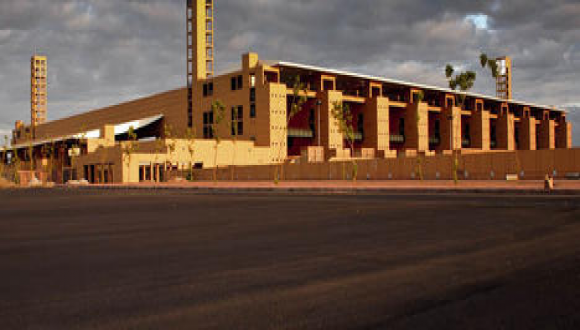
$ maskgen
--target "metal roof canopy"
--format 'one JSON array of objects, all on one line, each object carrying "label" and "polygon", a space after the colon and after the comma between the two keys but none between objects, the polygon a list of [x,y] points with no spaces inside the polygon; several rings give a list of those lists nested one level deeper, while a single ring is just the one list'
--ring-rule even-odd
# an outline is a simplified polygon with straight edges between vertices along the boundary
[{"label": "metal roof canopy", "polygon": [[[51,143],[59,142],[63,142],[71,140],[80,140],[97,139],[101,138],[101,129],[97,129],[70,135],[62,136],[51,139],[46,139],[38,141],[33,141],[32,144],[24,143],[12,146],[11,149],[20,149],[32,146],[34,147]],[[114,128],[114,132],[115,136],[126,134],[132,126],[135,131],[136,130],[146,127],[162,119],[165,115],[160,114],[154,116],[115,125]]]},{"label": "metal roof canopy", "polygon": [[514,100],[508,100],[476,93],[455,91],[448,88],[444,88],[408,82],[392,79],[367,75],[332,69],[283,61],[279,61],[271,64],[271,66],[294,68],[332,74],[335,75],[369,80],[415,88],[423,89],[455,94],[463,94],[467,96],[489,100],[503,103],[504,102],[525,106],[553,110],[565,113],[567,112],[555,107]]}]

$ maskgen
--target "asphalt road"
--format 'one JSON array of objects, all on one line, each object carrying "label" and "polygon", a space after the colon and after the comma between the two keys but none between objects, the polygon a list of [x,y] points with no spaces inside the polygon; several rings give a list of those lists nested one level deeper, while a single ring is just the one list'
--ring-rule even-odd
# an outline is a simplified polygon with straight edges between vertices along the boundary
[{"label": "asphalt road", "polygon": [[199,195],[182,191],[115,191],[111,192],[46,190],[32,191],[0,191],[0,329],[580,329],[580,199],[576,197],[521,197],[476,195],[401,196]]}]

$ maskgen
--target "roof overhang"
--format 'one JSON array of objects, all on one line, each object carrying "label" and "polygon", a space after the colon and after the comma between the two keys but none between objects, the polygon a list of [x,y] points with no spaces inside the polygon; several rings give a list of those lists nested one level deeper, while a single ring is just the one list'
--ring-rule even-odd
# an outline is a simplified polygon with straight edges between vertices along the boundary
[{"label": "roof overhang", "polygon": [[[12,149],[19,149],[39,146],[53,143],[62,142],[73,140],[85,140],[102,138],[100,129],[96,129],[69,135],[61,136],[50,139],[46,139],[34,141],[31,143],[22,143],[9,147]],[[114,125],[115,136],[127,134],[130,129],[137,130],[148,126],[164,118],[164,114],[157,115],[141,119]]]},{"label": "roof overhang", "polygon": [[469,93],[471,92],[464,93],[446,88],[413,83],[404,81],[374,76],[359,74],[346,71],[331,69],[315,66],[283,61],[278,61],[271,66],[292,68],[318,72],[322,73],[326,73],[334,75],[376,81],[385,83],[426,90],[439,91],[439,92],[457,94],[463,94],[470,97],[479,98],[503,103],[503,102],[525,106],[553,110],[562,112],[566,112],[561,109],[557,109],[556,107],[514,100],[506,100],[491,96],[475,93]]}]

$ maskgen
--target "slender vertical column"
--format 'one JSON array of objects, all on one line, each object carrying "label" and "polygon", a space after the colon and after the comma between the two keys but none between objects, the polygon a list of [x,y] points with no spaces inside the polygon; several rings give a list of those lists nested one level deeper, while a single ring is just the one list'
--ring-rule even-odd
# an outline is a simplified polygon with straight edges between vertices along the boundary
[{"label": "slender vertical column", "polygon": [[344,147],[344,139],[339,130],[338,124],[332,115],[332,110],[336,102],[342,102],[342,92],[327,90],[319,93],[319,98],[322,102],[321,109],[321,142],[325,149],[325,154],[329,154],[328,150],[342,150]]},{"label": "slender vertical column", "polygon": [[537,150],[536,131],[536,119],[530,116],[528,116],[521,119],[519,132],[520,150]]},{"label": "slender vertical column", "polygon": [[408,105],[405,111],[404,117],[405,123],[405,141],[404,148],[408,150],[426,151],[429,150],[428,114],[428,104],[424,102],[415,102]]},{"label": "slender vertical column", "polygon": [[378,151],[386,151],[390,149],[389,132],[389,99],[382,97],[368,98],[364,110],[364,128],[365,136],[363,144],[363,147],[368,148],[373,148]]},{"label": "slender vertical column", "polygon": [[572,148],[572,124],[566,121],[565,115],[562,115],[559,121],[559,125],[556,131],[556,147],[559,148],[569,149]]},{"label": "slender vertical column", "polygon": [[473,148],[485,151],[490,151],[490,115],[489,111],[485,110],[483,101],[477,100],[470,120],[471,132],[471,137],[470,135],[472,146]]},{"label": "slender vertical column", "polygon": [[497,145],[498,149],[501,149],[511,151],[515,150],[515,142],[514,115],[509,111],[509,107],[505,103],[502,107],[501,112],[498,118],[496,127],[497,133]]},{"label": "slender vertical column", "polygon": [[549,111],[544,111],[544,112],[538,128],[539,128],[539,134],[538,149],[555,149],[555,122],[549,118]]},{"label": "slender vertical column", "polygon": [[451,107],[444,107],[441,116],[441,145],[443,150],[460,150],[462,147],[461,120],[461,108],[453,106]]}]

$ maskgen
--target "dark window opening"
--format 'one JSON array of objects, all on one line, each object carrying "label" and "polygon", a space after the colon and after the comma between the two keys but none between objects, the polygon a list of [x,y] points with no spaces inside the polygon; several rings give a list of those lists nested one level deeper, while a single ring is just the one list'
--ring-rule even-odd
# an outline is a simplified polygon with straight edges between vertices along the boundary
[{"label": "dark window opening", "polygon": [[359,113],[357,117],[357,130],[359,134],[360,132],[361,138],[361,140],[364,140],[364,114],[360,113]]},{"label": "dark window opening", "polygon": [[256,100],[256,90],[255,88],[251,88],[250,91],[250,102],[255,102]]},{"label": "dark window opening", "polygon": [[309,127],[313,134],[312,136],[316,139],[315,119],[315,110],[313,109],[311,109],[309,115]]},{"label": "dark window opening", "polygon": [[404,136],[405,136],[405,122],[404,118],[400,118],[399,121],[399,135]]},{"label": "dark window opening", "polygon": [[255,118],[256,116],[256,106],[255,104],[251,104],[250,107],[250,116],[251,118]]},{"label": "dark window opening", "polygon": [[243,89],[243,75],[242,77],[241,75],[237,77],[237,88],[239,89]]}]

